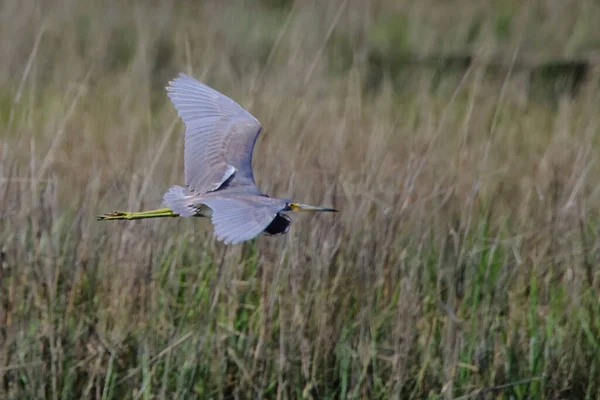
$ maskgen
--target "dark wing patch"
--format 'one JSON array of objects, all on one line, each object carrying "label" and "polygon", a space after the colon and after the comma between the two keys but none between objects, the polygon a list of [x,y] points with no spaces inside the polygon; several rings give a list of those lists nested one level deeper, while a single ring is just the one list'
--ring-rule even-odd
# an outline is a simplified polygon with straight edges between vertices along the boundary
[{"label": "dark wing patch", "polygon": [[268,236],[277,236],[282,235],[288,232],[290,228],[292,222],[291,218],[284,214],[278,214],[264,231],[263,233]]}]

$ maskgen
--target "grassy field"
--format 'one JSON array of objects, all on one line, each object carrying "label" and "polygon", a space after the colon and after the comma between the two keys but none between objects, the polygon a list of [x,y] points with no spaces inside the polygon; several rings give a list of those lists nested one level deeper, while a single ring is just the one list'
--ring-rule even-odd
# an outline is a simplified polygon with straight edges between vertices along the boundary
[{"label": "grassy field", "polygon": [[[600,8],[594,1],[485,2],[335,1],[250,0],[237,2],[150,1],[3,0],[0,7],[0,399],[418,399],[487,398],[524,399],[600,399],[600,263],[599,72],[593,69],[577,96],[527,96],[511,67],[522,54],[539,52],[556,57],[575,56],[598,48]],[[340,208],[340,215],[296,216],[289,234],[276,238],[263,237],[234,247],[215,242],[209,221],[184,219],[96,222],[95,216],[108,211],[156,209],[169,186],[183,183],[183,128],[163,88],[182,70],[236,99],[263,123],[253,157],[258,186],[268,194]],[[493,75],[481,63],[462,69],[406,66],[406,53],[464,50],[505,57],[509,67]]]}]

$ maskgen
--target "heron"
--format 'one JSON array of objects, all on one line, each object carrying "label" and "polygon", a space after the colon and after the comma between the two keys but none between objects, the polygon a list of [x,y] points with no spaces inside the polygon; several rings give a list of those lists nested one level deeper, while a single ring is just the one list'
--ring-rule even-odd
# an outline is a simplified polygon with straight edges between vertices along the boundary
[{"label": "heron", "polygon": [[217,240],[230,244],[236,244],[253,239],[261,234],[269,236],[279,236],[288,232],[292,221],[287,212],[338,212],[333,208],[307,205],[280,198],[271,197],[259,190],[254,179],[252,167],[252,157],[255,144],[262,129],[261,125],[255,117],[230,98],[184,73],[180,73],[165,89],[185,127],[184,142],[184,164],[185,186],[173,186],[163,195],[163,203],[167,207],[149,211],[135,212],[117,211],[98,216],[96,220],[132,220],[167,217],[202,217],[211,219]]}]

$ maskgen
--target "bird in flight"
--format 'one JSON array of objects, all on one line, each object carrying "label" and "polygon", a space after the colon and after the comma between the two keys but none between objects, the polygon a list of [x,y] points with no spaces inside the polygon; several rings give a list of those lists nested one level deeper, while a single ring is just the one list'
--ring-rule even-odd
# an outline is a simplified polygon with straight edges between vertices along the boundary
[{"label": "bird in flight", "polygon": [[271,197],[261,192],[255,184],[252,169],[252,157],[254,145],[262,127],[258,120],[233,100],[187,75],[182,73],[168,85],[167,92],[185,127],[184,167],[186,186],[172,186],[163,197],[165,208],[141,212],[126,212],[118,211],[98,216],[96,220],[132,220],[165,217],[209,217],[213,224],[217,239],[227,244],[235,244],[252,239],[261,234],[272,236],[288,233],[292,220],[284,213],[301,211],[318,212],[338,212],[334,209],[308,205]]}]

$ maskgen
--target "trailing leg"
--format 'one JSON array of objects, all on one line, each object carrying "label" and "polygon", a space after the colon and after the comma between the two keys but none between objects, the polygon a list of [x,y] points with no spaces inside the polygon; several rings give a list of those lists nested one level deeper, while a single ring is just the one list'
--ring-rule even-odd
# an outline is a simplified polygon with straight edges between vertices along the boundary
[{"label": "trailing leg", "polygon": [[179,217],[179,215],[175,213],[169,208],[161,208],[161,209],[139,212],[127,212],[117,211],[110,213],[105,214],[97,217],[97,221],[104,220],[125,220],[146,219],[151,218],[174,217]]}]

